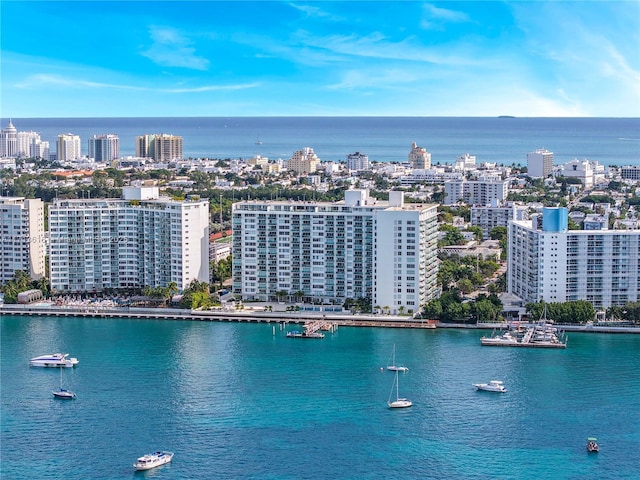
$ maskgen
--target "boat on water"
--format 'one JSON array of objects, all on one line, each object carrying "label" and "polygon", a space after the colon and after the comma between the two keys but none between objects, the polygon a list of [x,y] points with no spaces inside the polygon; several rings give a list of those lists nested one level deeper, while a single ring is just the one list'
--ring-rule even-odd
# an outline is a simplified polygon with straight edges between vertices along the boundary
[{"label": "boat on water", "polygon": [[503,393],[507,391],[507,390],[504,386],[503,382],[498,380],[492,380],[488,383],[484,383],[472,384],[478,390]]},{"label": "boat on water", "polygon": [[293,338],[298,338],[319,339],[324,338],[325,335],[319,332],[312,332],[304,330],[305,331],[292,330],[294,331],[287,332],[286,337]]},{"label": "boat on water", "polygon": [[[410,399],[404,398],[399,397],[399,391],[398,376],[399,372],[396,369],[394,379],[387,404],[389,408],[404,408],[411,407],[412,403]],[[393,398],[395,392],[395,400]]]},{"label": "boat on water", "polygon": [[390,371],[398,371],[405,372],[409,370],[408,367],[404,366],[398,366],[396,363],[396,345],[394,344],[393,350],[390,359],[389,363],[386,368]]},{"label": "boat on water", "polygon": [[76,398],[76,394],[73,392],[64,388],[63,389],[62,369],[60,369],[60,386],[59,390],[55,390],[51,392],[55,398],[68,400],[72,400]]},{"label": "boat on water", "polygon": [[146,454],[141,457],[137,459],[136,463],[133,464],[134,468],[139,471],[144,470],[148,470],[168,463],[172,461],[174,454],[173,452],[157,451],[157,452]]},{"label": "boat on water", "polygon": [[481,345],[486,346],[532,347],[535,348],[566,348],[567,343],[566,336],[555,327],[552,322],[548,321],[546,317],[546,305],[541,318],[536,324],[510,326],[508,330],[501,334],[493,334],[489,337],[481,336]]},{"label": "boat on water", "polygon": [[76,366],[79,362],[77,358],[69,357],[69,354],[57,353],[53,353],[55,354],[44,355],[36,357],[29,359],[30,366],[37,367],[69,368]]},{"label": "boat on water", "polygon": [[587,438],[587,443],[586,445],[587,451],[591,453],[591,452],[595,453],[599,452],[599,445],[596,438],[594,437],[591,437]]}]

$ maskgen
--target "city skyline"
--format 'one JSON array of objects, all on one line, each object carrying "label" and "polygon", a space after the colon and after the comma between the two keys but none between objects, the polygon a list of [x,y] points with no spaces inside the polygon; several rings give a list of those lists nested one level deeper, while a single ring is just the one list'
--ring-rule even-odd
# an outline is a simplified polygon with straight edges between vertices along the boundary
[{"label": "city skyline", "polygon": [[149,3],[145,2],[47,2],[15,1],[1,3],[2,51],[2,117],[297,116],[439,116],[640,117],[640,2],[316,2],[222,2],[210,1]]}]

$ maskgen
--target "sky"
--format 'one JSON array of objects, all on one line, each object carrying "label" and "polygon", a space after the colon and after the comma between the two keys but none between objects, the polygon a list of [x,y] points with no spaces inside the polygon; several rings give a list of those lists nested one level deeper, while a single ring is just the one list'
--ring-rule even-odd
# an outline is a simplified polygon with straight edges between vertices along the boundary
[{"label": "sky", "polygon": [[403,1],[238,1],[230,2],[204,1],[28,1],[6,0],[0,1],[0,118],[55,117],[304,116],[487,116],[508,115],[532,117],[640,117],[640,1],[463,1],[425,2]]}]

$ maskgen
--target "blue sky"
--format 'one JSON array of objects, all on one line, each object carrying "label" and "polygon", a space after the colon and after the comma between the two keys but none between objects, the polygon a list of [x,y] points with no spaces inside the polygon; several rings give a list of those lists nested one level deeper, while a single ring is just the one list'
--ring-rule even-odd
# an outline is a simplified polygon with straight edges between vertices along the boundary
[{"label": "blue sky", "polygon": [[640,1],[418,2],[407,1],[259,2],[172,1],[46,2],[4,0],[0,2],[1,52],[1,117],[238,116],[535,116],[640,117]]}]

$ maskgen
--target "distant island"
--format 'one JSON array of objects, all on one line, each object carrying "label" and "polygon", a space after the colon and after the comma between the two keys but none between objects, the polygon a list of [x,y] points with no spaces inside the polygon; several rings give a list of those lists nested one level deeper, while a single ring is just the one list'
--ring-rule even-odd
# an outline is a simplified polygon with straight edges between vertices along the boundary
[{"label": "distant island", "polygon": [[516,118],[515,116],[507,115],[502,115],[498,116],[498,118]]}]

